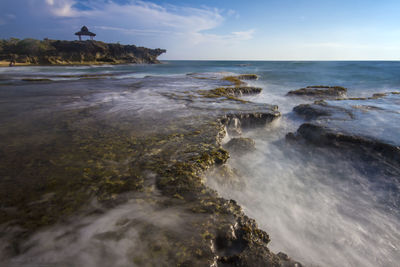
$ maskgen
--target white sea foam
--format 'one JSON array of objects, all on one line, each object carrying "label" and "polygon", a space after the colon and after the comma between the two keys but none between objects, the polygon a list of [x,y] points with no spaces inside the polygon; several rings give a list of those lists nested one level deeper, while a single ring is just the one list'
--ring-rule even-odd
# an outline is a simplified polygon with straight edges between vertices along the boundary
[{"label": "white sea foam", "polygon": [[[376,183],[370,181],[363,172],[358,169],[360,162],[354,162],[332,152],[316,153],[307,148],[300,149],[292,147],[284,141],[285,133],[296,130],[299,123],[283,117],[278,125],[269,126],[264,129],[247,133],[247,135],[256,141],[256,152],[242,157],[233,156],[228,163],[239,171],[246,182],[246,187],[234,189],[218,182],[222,179],[208,178],[209,184],[225,197],[237,200],[244,208],[246,213],[255,219],[259,224],[271,237],[271,249],[276,252],[283,251],[306,265],[319,266],[396,266],[400,260],[400,225],[398,214],[390,212],[380,200],[381,194],[385,194],[385,190],[376,190]],[[395,183],[397,177],[391,177]]]},{"label": "white sea foam", "polygon": [[55,225],[32,236],[25,244],[26,248],[31,247],[25,254],[1,262],[1,253],[0,257],[0,265],[5,266],[76,266],[99,267],[115,266],[119,267],[132,266],[136,260],[144,259],[146,264],[153,266],[163,265],[167,264],[167,258],[153,257],[147,254],[147,249],[159,241],[160,233],[153,230],[169,231],[169,235],[173,234],[182,239],[189,235],[190,231],[186,229],[185,223],[194,216],[176,208],[154,209],[156,208],[140,201],[132,200],[125,204],[100,215],[87,216],[71,218],[67,223]]}]

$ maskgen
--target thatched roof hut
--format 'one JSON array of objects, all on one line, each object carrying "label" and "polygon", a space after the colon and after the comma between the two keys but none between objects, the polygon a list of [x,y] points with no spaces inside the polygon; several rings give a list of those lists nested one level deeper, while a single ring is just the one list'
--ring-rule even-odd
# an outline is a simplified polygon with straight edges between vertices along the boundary
[{"label": "thatched roof hut", "polygon": [[90,39],[93,40],[93,37],[97,35],[96,34],[89,31],[87,27],[85,26],[83,26],[80,31],[75,33],[75,35],[79,36],[79,40],[83,40],[81,38],[81,36],[90,36]]}]

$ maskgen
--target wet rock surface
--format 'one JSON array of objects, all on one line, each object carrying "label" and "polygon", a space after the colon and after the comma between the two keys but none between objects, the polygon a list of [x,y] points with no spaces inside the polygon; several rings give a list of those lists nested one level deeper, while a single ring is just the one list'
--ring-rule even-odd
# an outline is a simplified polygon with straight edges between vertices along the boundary
[{"label": "wet rock surface", "polygon": [[304,96],[322,99],[337,98],[346,96],[347,90],[348,89],[340,86],[307,86],[309,87],[299,89],[297,90],[290,91],[286,94],[289,96]]},{"label": "wet rock surface", "polygon": [[222,117],[222,121],[227,127],[228,134],[232,136],[240,136],[243,132],[243,130],[251,129],[257,127],[262,127],[276,119],[282,115],[274,108],[276,107],[266,105],[259,111],[237,111],[233,110],[226,114]]},{"label": "wet rock surface", "polygon": [[375,95],[371,98],[339,100],[333,101],[317,101],[312,104],[305,104],[295,107],[293,111],[311,121],[301,125],[296,134],[313,143],[324,145],[352,144],[370,149],[382,154],[386,158],[396,161],[399,159],[399,152],[400,140],[397,133],[400,128],[395,123],[400,117],[397,106],[399,104],[400,98],[397,93],[390,93],[386,94]]},{"label": "wet rock surface", "polygon": [[263,89],[256,87],[251,87],[248,86],[244,87],[221,87],[202,93],[206,96],[211,97],[219,97],[226,96],[224,97],[231,96],[240,96],[244,95],[259,94],[262,90]]},{"label": "wet rock surface", "polygon": [[314,102],[313,104],[301,104],[293,108],[294,112],[302,117],[307,120],[311,120],[321,118],[332,118],[345,120],[354,118],[352,112],[335,106],[335,107],[328,105],[328,103],[322,100]]},{"label": "wet rock surface", "polygon": [[164,95],[173,99],[186,102],[189,107],[205,111],[213,110],[215,114],[227,128],[228,134],[232,136],[240,136],[246,130],[258,127],[262,127],[280,117],[281,115],[276,105],[273,105],[261,103],[254,103],[249,101],[243,100],[240,96],[255,94],[260,93],[262,88],[248,86],[237,78],[240,76],[228,76],[221,79],[224,81],[229,81],[232,85],[229,87],[219,87],[209,90],[186,91],[179,94],[174,94],[166,93]]},{"label": "wet rock surface", "polygon": [[225,148],[232,153],[239,154],[239,155],[244,154],[251,152],[255,150],[255,142],[253,139],[249,138],[239,137],[241,138],[232,138],[229,142],[224,145]]},{"label": "wet rock surface", "polygon": [[301,125],[296,134],[308,142],[318,145],[325,146],[333,146],[347,148],[351,148],[355,150],[359,150],[359,153],[364,152],[368,154],[378,153],[380,158],[384,158],[396,164],[396,163],[400,162],[400,150],[399,146],[386,143],[382,140],[370,138],[362,136],[354,135],[351,133],[338,131],[325,126],[307,123]]},{"label": "wet rock surface", "polygon": [[397,92],[377,95],[369,98],[363,98],[316,102],[308,105],[301,105],[294,108],[294,112],[307,118],[309,122],[302,124],[295,133],[287,133],[286,140],[292,143],[306,145],[312,153],[318,154],[320,149],[331,151],[352,162],[356,162],[356,168],[363,173],[365,173],[373,187],[372,192],[378,192],[376,199],[390,209],[397,210],[400,206],[400,166],[400,139],[398,134],[400,130],[397,122],[400,118],[399,110],[400,98]]},{"label": "wet rock surface", "polygon": [[242,74],[238,76],[238,79],[243,80],[257,80],[259,79],[258,75],[254,74]]},{"label": "wet rock surface", "polygon": [[[255,221],[247,217],[235,201],[221,198],[216,192],[205,185],[203,173],[213,167],[221,168],[230,156],[221,144],[227,125],[236,118],[240,123],[240,128],[263,126],[281,115],[275,106],[262,105],[231,99],[224,100],[224,109],[210,109],[211,99],[200,97],[190,100],[190,96],[197,97],[198,93],[181,93],[189,98],[164,95],[178,104],[175,111],[169,111],[170,117],[147,113],[137,114],[138,110],[129,110],[117,100],[94,105],[76,106],[75,100],[83,101],[81,97],[55,96],[52,100],[62,98],[64,107],[55,109],[36,107],[40,111],[25,110],[34,116],[27,121],[15,120],[24,114],[11,114],[2,124],[1,132],[0,197],[1,250],[0,261],[8,264],[10,258],[22,264],[30,263],[35,256],[46,262],[53,261],[69,265],[85,264],[80,249],[85,249],[90,253],[103,252],[93,255],[99,266],[112,265],[117,260],[127,265],[162,266],[301,266],[289,258],[275,255],[268,248],[269,237],[267,233],[259,229]],[[180,102],[197,112],[189,112],[182,117]],[[18,100],[17,95],[7,95],[9,104]],[[83,98],[92,99],[98,91],[90,91]],[[19,133],[22,121],[29,129]],[[74,249],[64,245],[74,239]],[[191,106],[198,98],[201,106]],[[122,93],[127,94],[125,86]],[[109,247],[105,244],[115,244]]]}]

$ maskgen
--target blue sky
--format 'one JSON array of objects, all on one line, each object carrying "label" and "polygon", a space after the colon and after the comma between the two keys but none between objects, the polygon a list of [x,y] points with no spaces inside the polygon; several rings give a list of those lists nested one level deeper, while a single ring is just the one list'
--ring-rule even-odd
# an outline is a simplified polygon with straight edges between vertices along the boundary
[{"label": "blue sky", "polygon": [[78,31],[83,24],[97,34],[97,40],[157,48],[165,48],[168,52],[160,59],[203,59],[284,60],[400,60],[400,0],[394,0],[266,0],[260,1],[229,0],[199,1],[192,0],[148,1],[120,0],[0,0],[0,38],[44,38],[70,40],[76,39],[73,33]]}]

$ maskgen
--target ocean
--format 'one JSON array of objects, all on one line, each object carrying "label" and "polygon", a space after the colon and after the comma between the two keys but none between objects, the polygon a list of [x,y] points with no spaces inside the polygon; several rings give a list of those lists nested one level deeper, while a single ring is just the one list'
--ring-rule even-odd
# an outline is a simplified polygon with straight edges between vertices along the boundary
[{"label": "ocean", "polygon": [[[84,166],[92,164],[93,158],[102,158],[103,149],[97,152],[91,146],[106,147],[110,138],[170,134],[173,122],[186,127],[194,127],[202,122],[202,117],[211,117],[221,110],[241,107],[230,102],[192,97],[190,93],[229,85],[222,77],[243,74],[257,74],[260,79],[247,81],[248,85],[262,88],[262,92],[256,95],[242,96],[243,100],[259,104],[277,105],[282,117],[265,126],[245,131],[242,136],[255,140],[255,151],[241,156],[230,155],[227,164],[241,174],[243,182],[239,187],[220,183],[214,172],[206,172],[206,184],[224,198],[235,200],[249,217],[254,218],[261,229],[267,232],[271,239],[269,247],[275,253],[282,251],[294,259],[308,266],[398,266],[400,257],[400,164],[375,165],[361,156],[337,150],[294,146],[286,142],[286,135],[297,130],[306,120],[292,111],[299,104],[312,104],[314,99],[286,96],[288,91],[317,85],[346,87],[351,100],[336,101],[345,108],[358,106],[357,98],[368,98],[375,93],[400,92],[400,61],[164,61],[157,65],[48,66],[0,68],[0,174],[3,226],[13,219],[13,203],[23,203],[15,209],[28,210],[32,219],[37,211],[32,203],[45,202],[56,197],[52,190],[66,184],[78,192],[81,181],[73,180],[83,172],[91,177],[115,175],[106,171],[93,174]],[[73,264],[91,266],[126,266],[125,256],[142,240],[137,232],[131,232],[124,238],[98,242],[98,235],[103,229],[112,230],[112,224],[127,214],[133,213],[147,221],[169,219],[159,227],[174,227],[174,217],[166,210],[151,210],[125,202],[111,207],[98,218],[91,215],[74,219],[74,227],[60,225],[59,217],[40,217],[41,222],[22,226],[33,231],[35,235],[24,241],[16,254],[0,253],[0,259],[25,263],[36,257],[52,262],[74,260]],[[396,146],[400,146],[400,98],[396,95],[381,99],[363,99],[372,102],[364,105],[373,108],[354,112],[356,119],[346,123],[333,119],[330,125],[342,132],[348,131]],[[132,156],[117,142],[101,167],[130,161]],[[0,239],[0,249],[6,251],[14,230],[3,227]],[[74,238],[59,238],[63,232],[78,232]],[[144,184],[154,188],[154,182],[145,177]],[[82,206],[78,203],[67,208],[77,210]],[[107,249],[108,259],[99,257]],[[336,105],[335,100],[327,100],[328,105]],[[62,210],[63,216],[69,216],[69,211]],[[125,167],[118,165],[118,171],[123,172]],[[83,223],[79,229],[76,220]],[[85,257],[81,256],[82,251],[86,251]],[[56,199],[51,205],[58,205]]]}]

